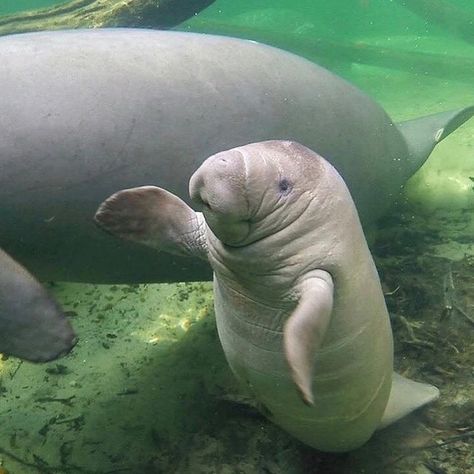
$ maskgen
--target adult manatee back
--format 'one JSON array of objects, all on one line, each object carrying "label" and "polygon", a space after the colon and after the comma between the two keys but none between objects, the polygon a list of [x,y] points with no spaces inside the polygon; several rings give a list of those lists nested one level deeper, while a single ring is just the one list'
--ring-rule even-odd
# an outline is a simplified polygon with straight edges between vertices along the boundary
[{"label": "adult manatee back", "polygon": [[413,122],[399,130],[380,107],[359,90],[324,69],[293,54],[249,41],[199,34],[127,29],[45,32],[0,38],[0,111],[0,221],[2,225],[0,245],[42,279],[57,279],[93,282],[130,282],[191,280],[211,277],[207,265],[154,253],[129,243],[118,242],[97,230],[91,220],[98,203],[114,191],[153,182],[186,200],[188,178],[206,157],[224,149],[269,139],[292,139],[323,154],[345,178],[365,224],[382,214],[397,197],[401,186],[426,158],[436,143],[474,113],[471,108]]}]

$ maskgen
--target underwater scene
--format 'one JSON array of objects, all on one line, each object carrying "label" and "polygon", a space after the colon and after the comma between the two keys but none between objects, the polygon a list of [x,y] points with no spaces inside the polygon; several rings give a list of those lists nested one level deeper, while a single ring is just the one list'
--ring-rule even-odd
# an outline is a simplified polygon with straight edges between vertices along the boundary
[{"label": "underwater scene", "polygon": [[233,0],[1,0],[0,11],[0,474],[124,473],[233,474],[474,474],[474,4],[469,0]]}]

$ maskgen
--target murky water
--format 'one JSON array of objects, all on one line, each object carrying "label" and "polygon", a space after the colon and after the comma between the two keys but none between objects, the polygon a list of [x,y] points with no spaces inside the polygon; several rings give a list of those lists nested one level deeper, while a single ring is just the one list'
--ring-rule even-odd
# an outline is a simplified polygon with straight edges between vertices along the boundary
[{"label": "murky water", "polygon": [[[56,282],[50,288],[70,317],[81,340],[70,355],[49,364],[35,365],[12,358],[0,361],[0,472],[14,474],[53,473],[292,473],[474,473],[474,383],[472,369],[474,362],[473,224],[474,194],[474,120],[470,120],[439,145],[405,187],[403,203],[388,214],[368,237],[380,274],[394,330],[396,370],[410,378],[435,384],[441,391],[440,400],[389,429],[376,434],[367,445],[347,455],[324,455],[301,445],[246,404],[226,364],[215,330],[211,283],[127,286],[105,286]],[[380,0],[288,1],[217,0],[205,9],[185,13],[188,19],[168,25],[178,30],[222,34],[261,41],[293,52],[321,64],[359,87],[383,106],[395,122],[474,104],[474,26],[474,5],[469,0],[434,0],[428,12],[420,2],[384,1]],[[159,23],[160,9],[147,7],[148,17],[133,17],[133,11],[121,6],[114,26],[152,26]],[[5,0],[0,3],[0,14],[19,13],[64,2]],[[97,1],[98,9],[114,10],[118,1]],[[99,21],[84,22],[83,26],[102,26]],[[91,6],[91,0],[74,11]]]}]

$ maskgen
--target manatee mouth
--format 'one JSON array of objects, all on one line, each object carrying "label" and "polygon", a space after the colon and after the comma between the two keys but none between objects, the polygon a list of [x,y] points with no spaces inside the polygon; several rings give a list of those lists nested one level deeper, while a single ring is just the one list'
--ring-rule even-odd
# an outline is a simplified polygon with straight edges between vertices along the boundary
[{"label": "manatee mouth", "polygon": [[200,193],[195,194],[197,195],[191,195],[191,198],[194,203],[199,210],[203,211],[207,210],[212,211],[212,207],[208,200],[204,198],[200,195]]},{"label": "manatee mouth", "polygon": [[208,213],[205,208],[203,212],[207,224],[210,229],[219,240],[223,244],[230,247],[241,247],[247,245],[249,236],[251,232],[251,222],[248,220],[234,220],[234,221],[224,218],[211,210]]}]

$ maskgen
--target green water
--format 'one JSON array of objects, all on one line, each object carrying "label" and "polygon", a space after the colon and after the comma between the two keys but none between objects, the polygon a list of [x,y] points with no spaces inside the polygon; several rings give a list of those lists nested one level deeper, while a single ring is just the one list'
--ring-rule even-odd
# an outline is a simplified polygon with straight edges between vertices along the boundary
[{"label": "green water", "polygon": [[[337,474],[470,473],[474,437],[426,449],[420,448],[471,433],[474,417],[472,327],[457,314],[442,318],[446,306],[443,290],[450,275],[468,314],[474,313],[473,275],[474,195],[474,128],[473,119],[438,146],[426,164],[405,186],[410,212],[390,214],[373,248],[394,322],[397,371],[422,379],[427,376],[442,389],[441,401],[421,414],[422,418],[383,432],[361,449],[344,456],[323,455],[307,449],[247,407],[237,408],[227,403],[240,395],[224,358],[214,327],[211,284],[115,286],[57,283],[51,289],[70,316],[81,340],[68,357],[45,365],[26,364],[12,358],[0,362],[0,465],[11,474],[63,473],[200,474],[303,474],[312,473]],[[436,18],[437,0],[433,0],[431,14],[421,17],[393,0],[217,0],[209,7],[175,28],[179,30],[224,34],[262,41],[294,52],[324,65],[358,86],[382,104],[395,121],[474,104],[474,39],[454,21],[443,22]],[[48,0],[0,0],[0,15],[64,3]],[[450,5],[474,17],[473,0],[446,0],[442,5]]]},{"label": "green water", "polygon": [[2,0],[0,3],[0,14],[9,14],[27,10],[47,7],[66,2],[63,0],[33,0]]},{"label": "green water", "polygon": [[[218,0],[200,16],[210,20],[227,22],[243,15],[246,19],[247,26],[255,26],[255,22],[262,22],[285,29],[296,22],[303,23],[311,22],[315,25],[322,28],[323,32],[330,32],[340,37],[352,37],[382,34],[386,36],[392,34],[443,34],[443,28],[425,18],[421,18],[395,1],[377,0],[335,0],[329,3],[321,0],[305,0],[294,2],[287,0],[272,1],[264,0]],[[0,15],[5,14],[41,8],[68,2],[64,0],[1,0],[0,5]],[[450,0],[452,5],[474,15],[474,4],[469,0]],[[436,8],[436,0],[433,7],[433,13]]]}]

